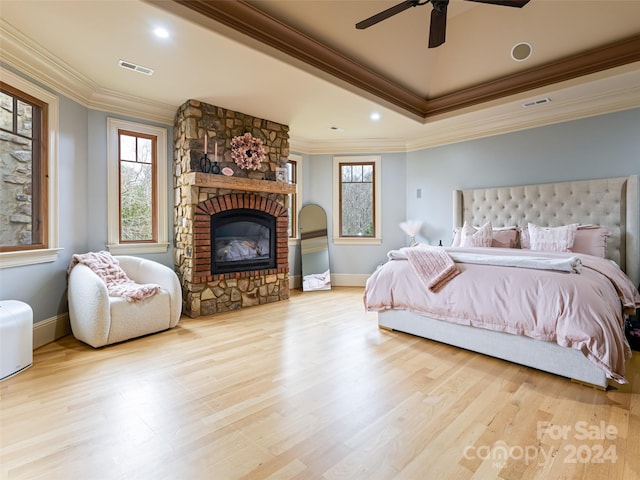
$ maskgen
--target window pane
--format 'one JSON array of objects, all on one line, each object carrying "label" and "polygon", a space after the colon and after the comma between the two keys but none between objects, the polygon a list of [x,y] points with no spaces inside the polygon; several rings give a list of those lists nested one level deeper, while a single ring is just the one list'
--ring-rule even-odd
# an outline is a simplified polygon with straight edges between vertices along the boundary
[{"label": "window pane", "polygon": [[341,172],[342,182],[351,182],[351,177],[352,179],[351,172],[351,166],[347,165],[342,165],[341,168]]},{"label": "window pane", "polygon": [[342,230],[341,234],[344,236],[374,236],[373,207],[373,183],[342,183]]},{"label": "window pane", "polygon": [[0,128],[9,131],[14,132],[13,123],[13,96],[7,94],[3,92],[0,92]]},{"label": "window pane", "polygon": [[152,140],[147,138],[142,138],[138,137],[138,155],[137,162],[152,163]]},{"label": "window pane", "polygon": [[21,101],[16,102],[18,106],[17,127],[17,133],[32,139],[32,133],[33,117],[32,106]]},{"label": "window pane", "polygon": [[4,247],[32,245],[32,232],[34,217],[32,187],[33,183],[32,170],[32,156],[31,141],[16,135],[5,133],[0,146],[0,157],[2,161],[4,172],[2,186],[0,190],[0,199],[2,206],[0,210],[0,246]]},{"label": "window pane", "polygon": [[[3,130],[0,140],[0,164],[2,168],[2,188],[0,188],[0,248],[4,251],[23,250],[35,247],[46,247],[46,204],[43,200],[46,196],[46,184],[41,180],[46,174],[42,167],[40,151],[34,149],[37,140],[41,137],[42,107],[37,104],[33,104],[21,99],[21,92],[12,90],[9,86],[3,86],[0,99],[0,126]],[[35,119],[37,128],[33,129]]]},{"label": "window pane", "polygon": [[[297,209],[296,194],[289,194],[288,213],[288,233],[289,237],[297,237],[297,228],[296,221]],[[297,163],[293,160],[289,160],[286,165],[287,173],[287,181],[290,183],[297,183]]]},{"label": "window pane", "polygon": [[153,219],[152,210],[153,206],[152,189],[152,165],[126,162],[122,162],[120,171],[121,177],[121,241],[148,241],[153,240]]},{"label": "window pane", "polygon": [[136,142],[137,138],[133,136],[125,135],[120,135],[120,160],[136,161]]},{"label": "window pane", "polygon": [[363,181],[366,182],[373,182],[373,165],[363,165]]},{"label": "window pane", "polygon": [[360,165],[354,165],[352,168],[352,182],[362,182],[363,178],[362,177],[362,166]]}]

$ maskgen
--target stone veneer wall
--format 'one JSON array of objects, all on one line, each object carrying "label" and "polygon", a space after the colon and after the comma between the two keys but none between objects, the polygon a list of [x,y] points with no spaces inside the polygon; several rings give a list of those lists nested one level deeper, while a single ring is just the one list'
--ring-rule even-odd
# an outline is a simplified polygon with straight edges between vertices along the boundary
[{"label": "stone veneer wall", "polygon": [[[210,160],[214,162],[214,143],[218,144],[218,159],[220,168],[228,167],[234,171],[233,177],[244,177],[258,179],[275,180],[275,171],[283,158],[285,163],[289,155],[289,126],[218,107],[195,100],[188,100],[177,111],[174,123],[176,177],[188,172],[200,171],[200,161],[203,155],[205,133],[208,137],[208,151]],[[262,139],[267,158],[256,171],[240,169],[231,158],[231,138],[250,132],[254,137]]]},{"label": "stone veneer wall", "polygon": [[[213,162],[214,142],[218,142],[219,162],[220,168],[228,167],[234,170],[233,177],[260,180],[275,180],[275,170],[289,154],[288,126],[217,107],[190,99],[177,110],[174,125],[174,227],[175,237],[174,264],[183,289],[183,313],[194,317],[282,300],[289,298],[287,216],[288,198],[287,194],[249,191],[194,184],[192,172],[200,172],[200,161],[203,155],[204,134],[208,135],[209,157]],[[246,199],[247,206],[257,203],[276,217],[277,241],[277,269],[233,273],[214,276],[210,274],[210,227],[204,223],[206,217],[228,207],[225,201],[229,202],[229,208],[244,208]],[[262,139],[267,157],[258,170],[246,172],[235,165],[230,155],[231,138],[247,132]],[[214,176],[224,179],[220,174]]]}]

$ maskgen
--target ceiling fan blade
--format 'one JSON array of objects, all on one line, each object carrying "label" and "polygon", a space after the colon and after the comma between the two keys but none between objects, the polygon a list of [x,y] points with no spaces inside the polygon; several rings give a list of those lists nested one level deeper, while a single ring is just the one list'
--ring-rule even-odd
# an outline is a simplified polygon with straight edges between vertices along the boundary
[{"label": "ceiling fan blade", "polygon": [[400,3],[366,19],[357,23],[356,26],[357,29],[365,29],[379,22],[397,14],[402,12],[407,9],[415,6],[419,4],[419,0],[408,0]]},{"label": "ceiling fan blade", "polygon": [[446,30],[447,10],[448,0],[432,0],[433,7],[430,22],[429,41],[428,48],[434,48],[442,45],[445,41]]},{"label": "ceiling fan blade", "polygon": [[479,3],[491,4],[503,6],[507,6],[521,8],[527,4],[531,0],[466,0],[471,1]]}]

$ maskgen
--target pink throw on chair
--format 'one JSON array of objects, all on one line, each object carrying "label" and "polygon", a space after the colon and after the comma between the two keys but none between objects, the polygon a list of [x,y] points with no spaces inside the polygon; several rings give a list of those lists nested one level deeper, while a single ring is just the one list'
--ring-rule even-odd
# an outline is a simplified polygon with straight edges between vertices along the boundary
[{"label": "pink throw on chair", "polygon": [[84,254],[74,254],[67,272],[70,273],[72,269],[76,264],[81,263],[87,266],[99,276],[106,284],[109,296],[116,297],[123,297],[129,302],[138,301],[154,295],[159,292],[161,286],[154,284],[138,284],[129,278],[119,264],[117,259],[112,256],[109,252],[102,251],[100,252],[91,252]]}]

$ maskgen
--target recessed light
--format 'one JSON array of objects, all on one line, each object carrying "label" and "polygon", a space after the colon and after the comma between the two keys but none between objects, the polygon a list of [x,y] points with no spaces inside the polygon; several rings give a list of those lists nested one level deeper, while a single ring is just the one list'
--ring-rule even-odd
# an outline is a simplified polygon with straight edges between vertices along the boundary
[{"label": "recessed light", "polygon": [[154,35],[158,37],[164,39],[169,38],[169,31],[166,29],[162,27],[156,27],[153,31]]},{"label": "recessed light", "polygon": [[378,121],[381,117],[381,115],[377,112],[373,112],[372,114],[371,112],[370,119],[373,121]]}]

